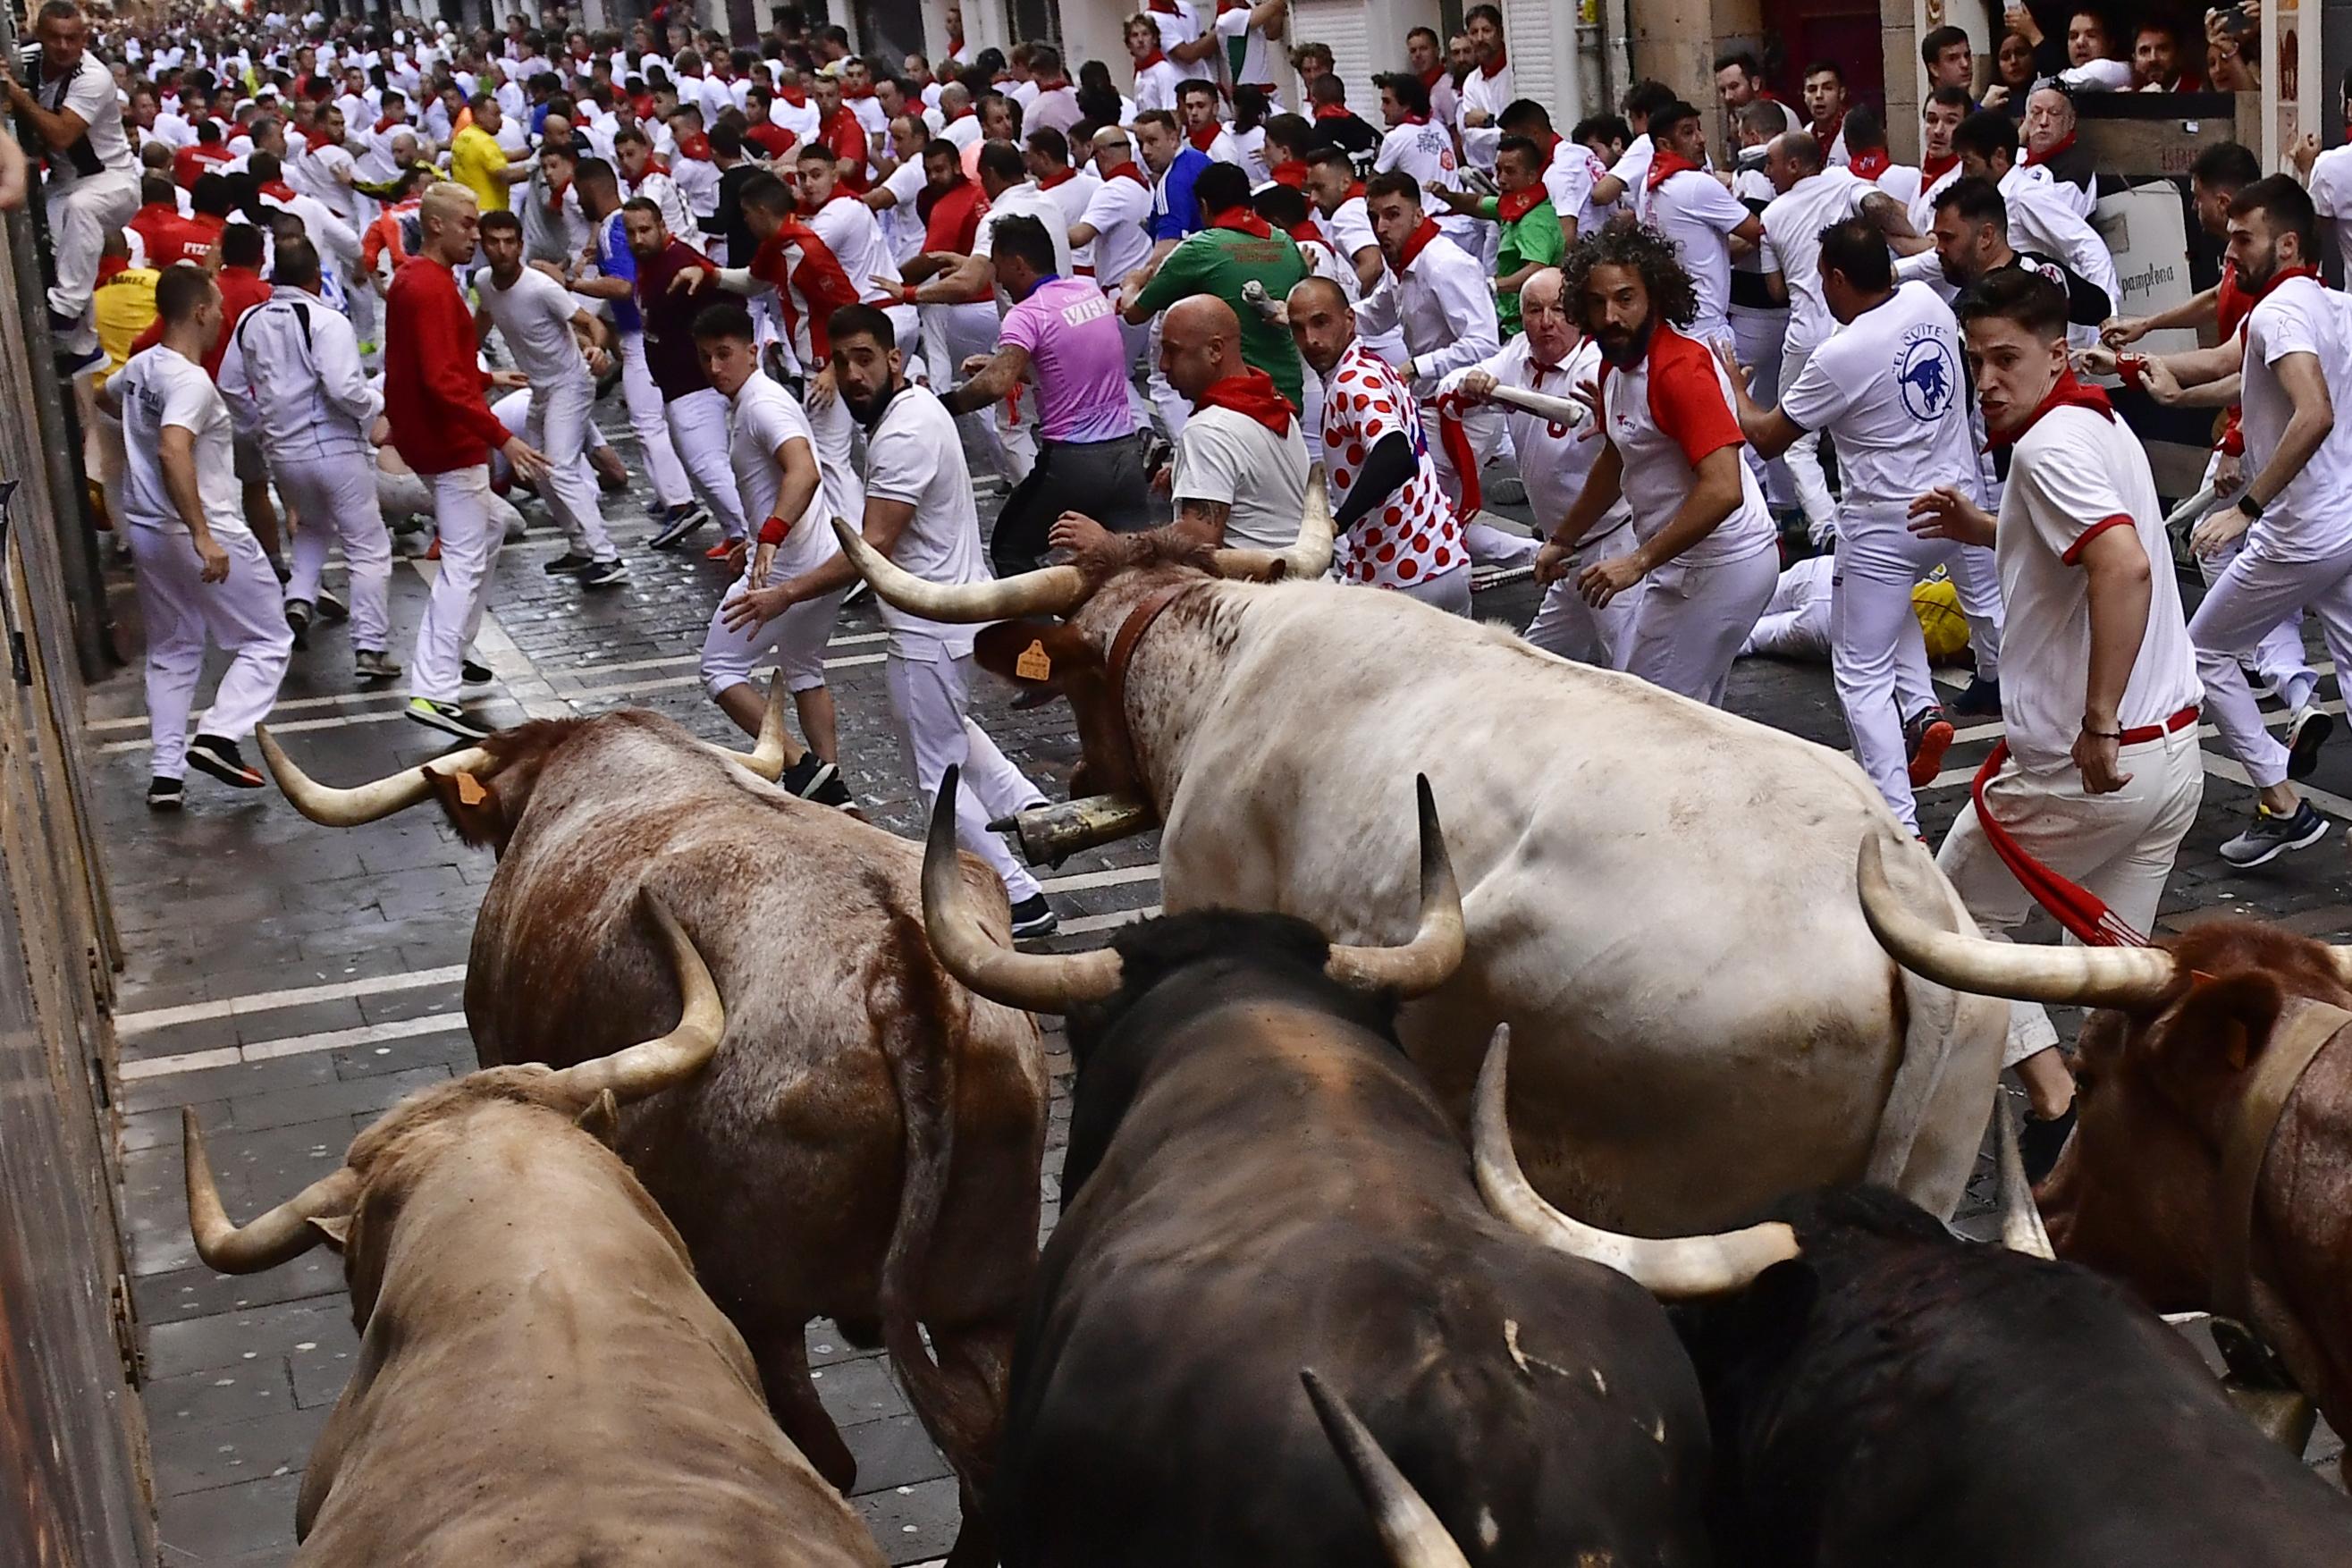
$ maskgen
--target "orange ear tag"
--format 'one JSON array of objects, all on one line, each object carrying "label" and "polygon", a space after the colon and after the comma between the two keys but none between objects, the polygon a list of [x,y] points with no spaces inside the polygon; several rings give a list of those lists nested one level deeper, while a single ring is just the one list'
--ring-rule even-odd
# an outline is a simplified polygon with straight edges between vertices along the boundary
[{"label": "orange ear tag", "polygon": [[1044,680],[1051,677],[1052,662],[1040,640],[1033,640],[1015,660],[1015,672],[1019,679],[1025,680]]},{"label": "orange ear tag", "polygon": [[460,771],[452,775],[457,788],[459,804],[469,808],[478,805],[488,798],[488,792],[470,772]]}]

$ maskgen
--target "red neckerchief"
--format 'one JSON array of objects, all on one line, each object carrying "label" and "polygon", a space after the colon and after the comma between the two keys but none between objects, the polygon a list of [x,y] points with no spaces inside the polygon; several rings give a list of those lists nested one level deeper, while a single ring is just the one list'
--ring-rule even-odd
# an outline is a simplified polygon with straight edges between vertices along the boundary
[{"label": "red neckerchief", "polygon": [[1272,183],[1294,189],[1303,189],[1308,166],[1305,161],[1293,159],[1277,163],[1269,168],[1269,178]]},{"label": "red neckerchief", "polygon": [[1123,177],[1129,179],[1149,190],[1150,183],[1132,160],[1116,166],[1103,176],[1107,183]]},{"label": "red neckerchief", "polygon": [[1230,410],[1258,421],[1277,437],[1288,436],[1297,410],[1280,393],[1265,372],[1251,367],[1239,375],[1226,377],[1208,386],[1195,404],[1196,411],[1212,407]]},{"label": "red neckerchief", "polygon": [[2103,389],[2080,384],[2070,364],[2060,375],[2049,393],[2026,419],[2008,434],[1994,434],[1990,437],[1989,445],[1997,448],[2013,446],[2046,414],[2060,406],[2076,406],[2095,410],[2112,423],[2116,416],[2111,404]]},{"label": "red neckerchief", "polygon": [[1841,110],[1835,121],[1830,122],[1826,132],[1817,125],[1810,125],[1806,128],[1816,139],[1825,156],[1842,132],[1845,112]]},{"label": "red neckerchief", "polygon": [[373,133],[380,136],[397,126],[405,125],[404,120],[398,120],[388,114],[380,118],[373,130]]},{"label": "red neckerchief", "polygon": [[652,117],[656,110],[655,100],[649,93],[631,99],[629,104],[632,113],[640,121]]},{"label": "red neckerchief", "polygon": [[1067,89],[1072,85],[1067,76],[1061,76],[1051,79],[1038,79],[1034,85],[1040,94]]},{"label": "red neckerchief", "polygon": [[963,119],[971,117],[976,111],[969,106],[947,116],[946,123],[951,124],[959,121]]},{"label": "red neckerchief", "polygon": [[869,84],[862,88],[851,88],[845,85],[841,90],[845,101],[859,101],[871,99],[875,96],[875,89]]},{"label": "red neckerchief", "polygon": [[1268,222],[1244,208],[1235,206],[1213,215],[1208,223],[1209,228],[1229,230],[1259,238],[1269,238],[1273,231]]},{"label": "red neckerchief", "polygon": [[798,85],[778,87],[774,95],[796,109],[806,107],[807,100],[805,89]]},{"label": "red neckerchief", "polygon": [[291,201],[296,195],[296,192],[281,179],[265,183],[259,186],[260,194],[283,201]]},{"label": "red neckerchief", "polygon": [[1342,205],[1348,200],[1365,198],[1365,183],[1359,180],[1350,184],[1343,196]]},{"label": "red neckerchief", "polygon": [[1433,91],[1439,81],[1446,76],[1446,68],[1442,64],[1426,71],[1418,73],[1425,89]]},{"label": "red neckerchief", "polygon": [[1509,68],[1506,49],[1498,46],[1492,66],[1479,65],[1475,68],[1482,80],[1491,81]]},{"label": "red neckerchief", "polygon": [[1404,244],[1402,258],[1391,265],[1391,270],[1401,278],[1429,243],[1438,237],[1441,231],[1435,223],[1424,216],[1420,224]]},{"label": "red neckerchief", "polygon": [[1040,191],[1051,190],[1075,178],[1076,172],[1074,168],[1065,168],[1049,175],[1037,178],[1035,182]]},{"label": "red neckerchief", "polygon": [[1312,218],[1289,227],[1285,231],[1296,243],[1303,246],[1311,243],[1319,244],[1323,242],[1323,236]]},{"label": "red neckerchief", "polygon": [[1958,153],[1950,153],[1938,157],[1924,158],[1921,168],[1923,189],[1932,184],[1958,165]]},{"label": "red neckerchief", "polygon": [[1155,48],[1151,54],[1143,59],[1134,64],[1134,73],[1137,77],[1167,61],[1163,49]]},{"label": "red neckerchief", "polygon": [[1343,103],[1317,104],[1314,112],[1314,119],[1320,121],[1352,118],[1352,111]]},{"label": "red neckerchief", "polygon": [[2247,307],[2249,315],[2253,307],[2287,281],[2298,278],[2318,278],[2318,268],[2310,263],[2279,269],[2259,289],[2252,292],[2249,298]]},{"label": "red neckerchief", "polygon": [[856,193],[852,191],[844,184],[837,184],[819,210],[840,201],[858,202],[860,198]]},{"label": "red neckerchief", "polygon": [[677,138],[677,148],[682,157],[709,162],[711,156],[711,147],[707,135],[698,132],[683,133]]},{"label": "red neckerchief", "polygon": [[2067,152],[2074,146],[2077,133],[2071,132],[2045,153],[2037,153],[2029,149],[2025,152],[2021,160],[2024,165],[2030,167],[2043,163]]},{"label": "red neckerchief", "polygon": [[1891,154],[1884,148],[1850,153],[1850,169],[1859,178],[1874,181],[1892,166]]},{"label": "red neckerchief", "polygon": [[1398,122],[1398,126],[1427,126],[1430,122],[1430,116],[1423,114],[1408,114],[1402,117]]},{"label": "red neckerchief", "polygon": [[1519,191],[1501,194],[1496,200],[1498,216],[1503,221],[1515,222],[1548,199],[1548,192],[1538,184]]},{"label": "red neckerchief", "polygon": [[1205,153],[1223,129],[1221,123],[1213,121],[1210,125],[1188,132],[1188,139],[1193,148]]},{"label": "red neckerchief", "polygon": [[2253,299],[2239,283],[2234,264],[2225,261],[2217,291],[2217,328],[2221,339],[2225,341],[2235,336],[2252,307]]},{"label": "red neckerchief", "polygon": [[1647,191],[1655,191],[1664,181],[1680,173],[1697,171],[1698,164],[1668,150],[1659,149],[1654,152],[1645,178],[1644,186]]},{"label": "red neckerchief", "polygon": [[1179,5],[1173,0],[1150,0],[1149,10],[1156,15],[1179,16],[1183,14]]}]

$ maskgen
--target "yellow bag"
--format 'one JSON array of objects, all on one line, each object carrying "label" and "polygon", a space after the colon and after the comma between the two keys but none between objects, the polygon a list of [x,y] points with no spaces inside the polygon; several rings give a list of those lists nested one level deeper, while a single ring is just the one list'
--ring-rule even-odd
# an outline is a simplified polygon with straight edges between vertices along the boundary
[{"label": "yellow bag", "polygon": [[1924,634],[1927,656],[1932,664],[1958,659],[1969,647],[1969,625],[1960,608],[1956,587],[1947,579],[1940,576],[1916,585],[1912,596],[1913,608]]}]

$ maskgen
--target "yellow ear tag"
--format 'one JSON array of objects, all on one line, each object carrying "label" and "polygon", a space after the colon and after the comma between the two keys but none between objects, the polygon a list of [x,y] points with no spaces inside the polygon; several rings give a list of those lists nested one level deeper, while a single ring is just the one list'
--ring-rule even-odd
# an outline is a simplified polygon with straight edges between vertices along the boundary
[{"label": "yellow ear tag", "polygon": [[470,772],[459,771],[453,775],[460,805],[469,808],[479,805],[488,797],[488,792]]},{"label": "yellow ear tag", "polygon": [[1040,640],[1034,640],[1018,657],[1015,662],[1015,674],[1024,680],[1045,680],[1051,676],[1052,663]]}]

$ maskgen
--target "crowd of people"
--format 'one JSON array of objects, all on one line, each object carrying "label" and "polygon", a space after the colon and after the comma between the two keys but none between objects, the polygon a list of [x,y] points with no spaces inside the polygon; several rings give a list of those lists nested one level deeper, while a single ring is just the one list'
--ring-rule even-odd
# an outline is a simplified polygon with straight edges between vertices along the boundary
[{"label": "crowd of people", "polygon": [[[2253,7],[2211,14],[2201,77],[2173,23],[2074,13],[2060,31],[2017,5],[1989,72],[1954,27],[1923,39],[1919,164],[1895,163],[1883,121],[1822,61],[1785,104],[1750,54],[1717,60],[1712,111],[1649,79],[1565,131],[1514,88],[1500,12],[1473,5],[1455,39],[1415,28],[1405,69],[1349,84],[1277,0],[1206,7],[1158,0],[1125,24],[1126,61],[1069,66],[1050,44],[971,50],[953,8],[940,58],[863,58],[838,26],[737,40],[676,23],[596,33],[514,16],[501,34],[193,11],[164,29],[92,28],[72,0],[37,12],[38,64],[6,91],[39,162],[55,252],[49,328],[99,416],[98,462],[142,598],[157,807],[179,805],[187,768],[257,787],[240,749],[319,616],[350,617],[357,681],[394,680],[381,484],[397,473],[427,490],[439,565],[407,665],[409,718],[465,740],[487,731],[465,701],[510,484],[533,487],[567,542],[547,569],[601,593],[629,577],[601,497],[642,477],[659,552],[701,543],[733,574],[712,610],[701,669],[717,706],[751,733],[770,664],[793,694],[803,746],[787,786],[846,805],[823,651],[856,575],[831,527],[839,519],[916,575],[949,584],[1030,570],[1056,551],[1108,559],[1159,519],[1187,547],[1291,543],[1319,470],[1339,531],[1337,577],[1465,615],[1490,574],[1527,571],[1546,589],[1528,640],[1715,704],[1744,649],[1823,647],[1862,768],[1906,826],[1964,716],[2002,721],[2006,756],[1942,849],[1948,871],[1989,928],[2023,918],[2016,853],[2084,882],[2123,926],[2146,930],[2202,786],[2194,722],[2204,702],[2259,793],[2251,825],[2221,851],[2242,866],[2317,842],[2326,826],[2294,792],[2329,731],[2297,629],[2308,607],[2335,647],[2352,629],[2352,442],[2330,401],[2352,375],[2352,319],[2314,275],[2327,226],[2352,240],[2352,169],[2309,141],[2284,176],[2228,144],[2197,159],[2194,211],[2230,262],[2218,287],[2157,318],[2122,320],[2115,261],[2093,220],[2103,180],[2075,132],[2080,94],[2222,87],[2251,68]],[[970,717],[971,634],[887,606],[889,703],[922,790],[961,765],[964,838],[1004,877],[1024,935],[1051,929],[1052,909],[986,823],[1041,798]],[[2145,450],[2082,372],[2123,377],[2160,402],[2229,409],[2194,539],[2212,586],[2186,620]],[[1948,706],[1931,682],[1914,595],[1932,574],[1966,616],[1975,679]],[[2066,1110],[2047,1021],[2021,1017],[2013,1047],[2045,1123]],[[1484,502],[1500,463],[1526,489],[1537,535],[1501,526]],[[2166,357],[2132,347],[2150,330],[2208,326],[2219,347]],[[1000,474],[1007,494],[984,544],[967,449]],[[208,641],[233,662],[192,737],[188,712]],[[614,458],[593,416],[603,395],[625,405],[635,474]],[[2284,740],[2266,728],[2242,664],[2289,708]],[[334,543],[349,565],[348,605],[320,584]]]}]

